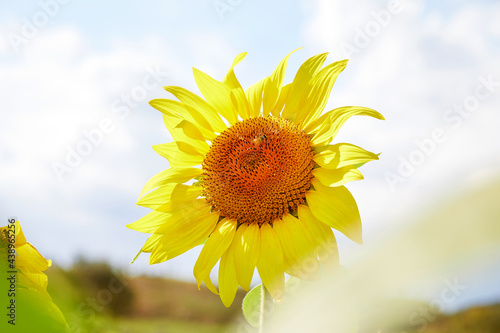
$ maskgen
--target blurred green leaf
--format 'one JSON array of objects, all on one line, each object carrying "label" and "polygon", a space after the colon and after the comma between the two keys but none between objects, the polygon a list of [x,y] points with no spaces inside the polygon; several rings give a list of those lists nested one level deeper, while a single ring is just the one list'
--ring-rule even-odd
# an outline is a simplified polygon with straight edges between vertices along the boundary
[{"label": "blurred green leaf", "polygon": [[254,327],[259,327],[260,323],[259,321],[260,315],[261,299],[262,289],[261,291],[262,286],[258,285],[248,292],[243,301],[242,306],[242,310],[245,317],[248,323]]}]

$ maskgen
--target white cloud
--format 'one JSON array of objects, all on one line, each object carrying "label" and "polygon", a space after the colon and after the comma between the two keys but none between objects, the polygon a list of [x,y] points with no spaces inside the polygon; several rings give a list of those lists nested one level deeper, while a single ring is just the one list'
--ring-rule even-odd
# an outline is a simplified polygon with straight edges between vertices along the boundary
[{"label": "white cloud", "polygon": [[[491,41],[495,28],[494,13],[498,12],[498,4],[486,2],[453,6],[453,11],[435,9],[426,1],[402,1],[403,9],[401,13],[392,16],[389,24],[381,29],[378,35],[370,37],[366,47],[359,47],[358,29],[365,31],[370,22],[375,22],[373,11],[387,10],[389,1],[376,1],[336,2],[325,0],[307,3],[315,9],[304,29],[304,38],[315,53],[330,51],[335,60],[343,58],[341,46],[347,43],[357,48],[359,52],[353,54],[345,72],[341,74],[334,89],[327,109],[343,105],[360,105],[372,107],[380,111],[388,120],[383,124],[375,120],[350,120],[338,137],[339,141],[353,142],[369,149],[383,152],[381,160],[363,167],[369,175],[365,181],[351,186],[359,200],[359,204],[370,218],[375,218],[377,222],[368,227],[370,238],[384,230],[388,230],[389,222],[402,223],[401,217],[436,198],[449,195],[450,191],[481,169],[488,170],[499,167],[499,160],[490,152],[498,150],[498,135],[494,124],[500,123],[500,116],[495,110],[499,100],[500,87],[485,101],[480,101],[479,107],[455,129],[443,119],[444,113],[456,103],[463,103],[468,96],[473,96],[480,77],[493,75],[494,81],[500,82],[497,60]],[[415,141],[429,138],[434,128],[444,128],[448,139],[436,148],[404,183],[398,186],[396,192],[391,192],[383,178],[385,171],[397,172],[400,157],[406,158],[418,148]]]},{"label": "white cloud", "polygon": [[[46,29],[26,45],[22,53],[0,64],[0,107],[4,116],[0,126],[0,180],[5,190],[1,198],[10,210],[4,214],[17,215],[30,234],[33,243],[66,261],[78,251],[84,249],[91,236],[95,253],[109,242],[109,233],[96,233],[104,224],[111,225],[121,237],[132,237],[123,226],[137,215],[125,216],[119,212],[127,205],[134,211],[134,202],[145,180],[166,165],[149,147],[168,139],[159,113],[147,105],[149,98],[166,96],[162,87],[172,79],[163,73],[156,88],[140,98],[124,120],[113,112],[113,101],[141,86],[150,69],[157,66],[162,72],[178,66],[178,61],[158,38],[152,36],[135,43],[117,42],[106,51],[94,51],[80,31],[72,26],[61,29]],[[98,128],[102,120],[108,118],[114,126],[113,131],[95,139],[100,143],[91,146],[92,150],[72,172],[63,174],[63,182],[59,182],[51,164],[55,161],[64,164],[70,148],[76,151],[81,142],[89,140],[84,133]],[[127,243],[116,241],[110,242],[118,248],[127,248]],[[60,246],[68,251],[55,251]],[[117,217],[110,217],[111,212],[116,212]],[[71,232],[76,237],[64,237]],[[148,80],[150,85],[156,81]]]}]

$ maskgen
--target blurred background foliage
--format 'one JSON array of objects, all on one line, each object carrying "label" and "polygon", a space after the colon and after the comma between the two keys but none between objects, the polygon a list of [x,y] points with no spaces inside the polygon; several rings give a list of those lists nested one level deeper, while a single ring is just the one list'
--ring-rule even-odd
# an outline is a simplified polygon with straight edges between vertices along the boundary
[{"label": "blurred background foliage", "polygon": [[240,307],[244,294],[241,290],[237,295],[234,304],[228,310],[224,307],[219,298],[205,289],[198,290],[196,284],[156,277],[139,276],[131,277],[103,262],[90,262],[80,257],[71,268],[65,269],[55,266],[48,270],[49,283],[48,290],[55,302],[62,310],[73,332],[89,333],[134,332],[148,333],[153,332],[219,332],[230,331],[241,312]]},{"label": "blurred background foliage", "polygon": [[[195,284],[163,278],[142,276],[133,277],[124,275],[103,262],[90,262],[80,259],[72,268],[65,269],[55,266],[46,271],[49,277],[49,291],[55,302],[62,310],[73,332],[88,333],[110,333],[114,332],[133,333],[190,332],[257,332],[242,321],[240,307],[244,293],[240,290],[233,305],[227,310],[217,297],[203,288],[200,292]],[[410,325],[408,318],[421,307],[430,307],[425,302],[403,299],[384,299],[378,301],[379,307],[375,310],[368,311],[370,317],[363,317],[360,333],[415,333],[419,332],[438,333],[498,333],[500,329],[500,304],[474,307],[451,315],[439,314],[423,328]],[[109,282],[119,278],[126,284],[120,292],[114,294],[108,304],[99,301],[99,293],[109,289]],[[90,299],[96,299],[98,306],[94,308]]]}]

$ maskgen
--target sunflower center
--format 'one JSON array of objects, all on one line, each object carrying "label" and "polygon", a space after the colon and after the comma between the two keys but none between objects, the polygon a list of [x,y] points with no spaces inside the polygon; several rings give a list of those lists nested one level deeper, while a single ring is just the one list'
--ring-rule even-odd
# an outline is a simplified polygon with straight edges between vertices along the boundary
[{"label": "sunflower center", "polygon": [[305,192],[311,187],[312,171],[314,164],[313,157],[314,153],[311,146],[309,137],[294,124],[287,120],[275,117],[258,117],[241,121],[224,131],[213,141],[210,149],[203,162],[203,171],[201,182],[205,198],[221,216],[235,219],[240,223],[270,223],[286,214],[297,210],[297,206],[305,201]]}]

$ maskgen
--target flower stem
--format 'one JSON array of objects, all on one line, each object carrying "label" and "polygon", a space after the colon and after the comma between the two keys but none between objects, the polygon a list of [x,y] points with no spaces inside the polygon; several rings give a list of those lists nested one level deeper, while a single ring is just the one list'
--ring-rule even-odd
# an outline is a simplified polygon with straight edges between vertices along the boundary
[{"label": "flower stem", "polygon": [[266,325],[266,319],[268,319],[273,310],[273,306],[274,306],[273,300],[270,294],[264,285],[265,284],[262,284],[261,291],[261,297],[260,318],[260,324],[259,333],[264,333],[265,331],[264,325],[265,327]]}]

